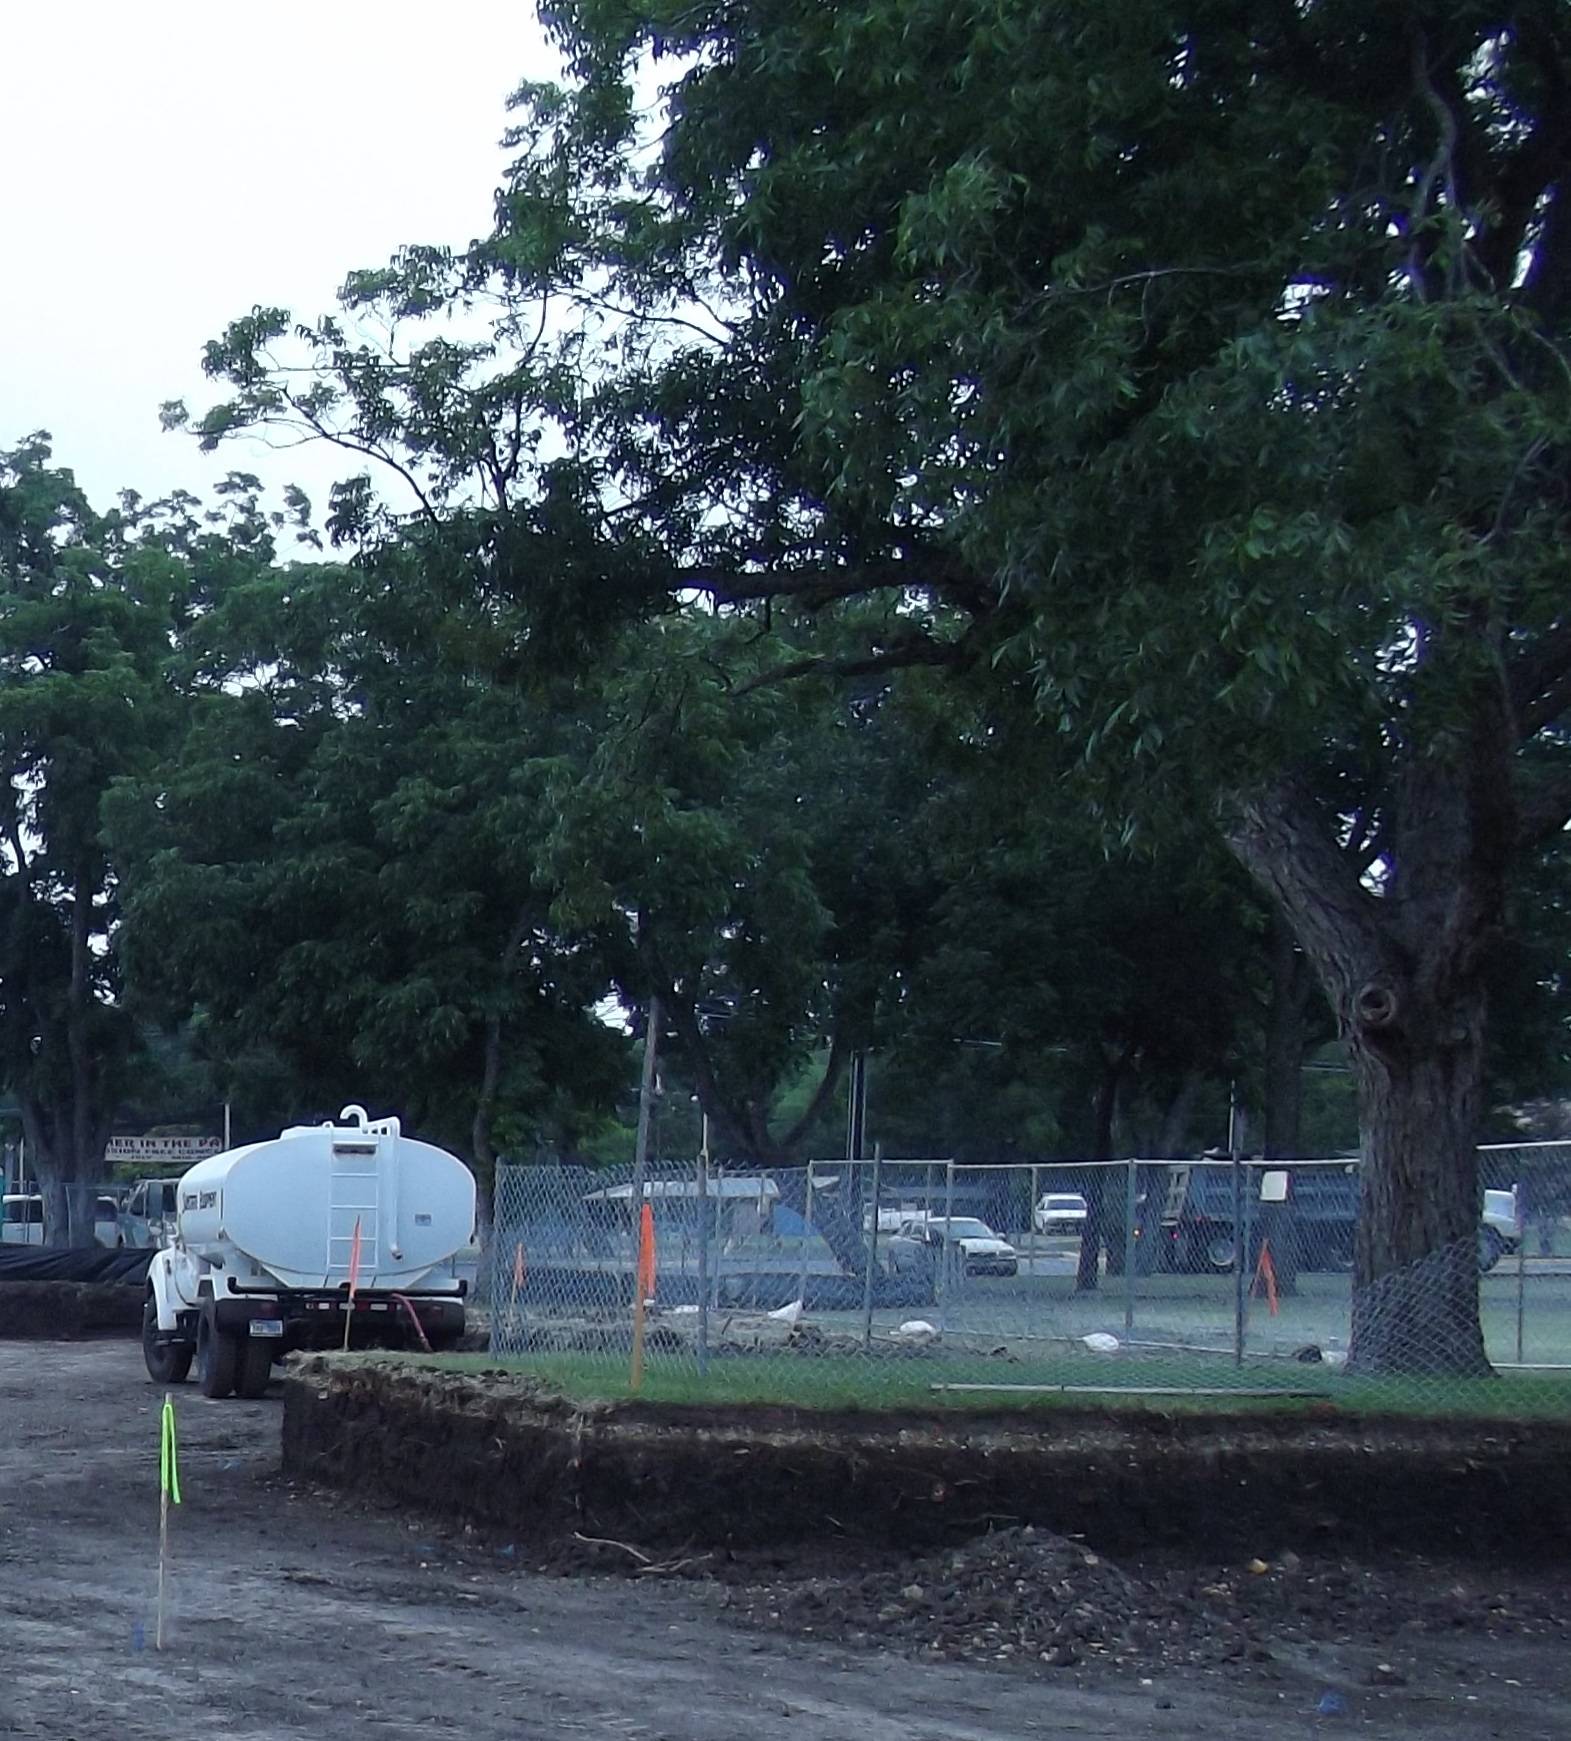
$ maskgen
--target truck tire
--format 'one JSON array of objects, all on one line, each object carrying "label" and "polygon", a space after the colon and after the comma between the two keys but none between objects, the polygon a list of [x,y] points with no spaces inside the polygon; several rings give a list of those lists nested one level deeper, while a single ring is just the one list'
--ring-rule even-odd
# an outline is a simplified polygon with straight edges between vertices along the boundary
[{"label": "truck tire", "polygon": [[156,1300],[150,1290],[144,1302],[142,1333],[144,1360],[150,1377],[159,1384],[172,1384],[184,1382],[189,1372],[194,1352],[189,1343],[160,1342]]},{"label": "truck tire", "polygon": [[203,1312],[199,1321],[196,1351],[196,1360],[199,1387],[203,1395],[216,1400],[228,1397],[235,1390],[239,1350],[239,1338],[218,1328],[209,1309]]},{"label": "truck tire", "polygon": [[235,1384],[235,1393],[243,1399],[255,1400],[264,1396],[270,1382],[273,1359],[272,1343],[264,1339],[247,1337],[238,1340],[238,1357]]},{"label": "truck tire", "polygon": [[1237,1241],[1230,1226],[1219,1226],[1204,1233],[1201,1243],[1205,1269],[1214,1272],[1232,1272],[1237,1261]]},{"label": "truck tire", "polygon": [[1496,1229],[1486,1225],[1479,1228],[1478,1270],[1480,1274],[1486,1274],[1493,1270],[1498,1264],[1515,1247]]}]

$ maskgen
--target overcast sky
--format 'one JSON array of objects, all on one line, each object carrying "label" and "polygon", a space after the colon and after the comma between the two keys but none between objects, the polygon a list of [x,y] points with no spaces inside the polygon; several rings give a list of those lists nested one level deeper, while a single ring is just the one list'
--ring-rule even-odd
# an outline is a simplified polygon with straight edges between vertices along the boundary
[{"label": "overcast sky", "polygon": [[4,84],[0,91],[0,160],[5,166],[0,263],[0,447],[39,427],[52,431],[57,462],[72,467],[96,505],[108,505],[123,485],[151,496],[180,485],[203,493],[226,469],[253,469],[275,483],[300,480],[320,505],[343,464],[326,454],[271,455],[249,443],[203,457],[190,437],[160,432],[158,405],[182,396],[197,412],[211,393],[199,370],[202,343],[255,304],[280,304],[305,317],[323,311],[348,269],[377,264],[406,241],[464,243],[488,227],[508,94],[525,77],[549,76],[552,63],[529,0],[449,0],[441,7],[331,0],[275,0],[263,8],[174,0],[112,5],[53,0],[51,5],[7,9]]}]

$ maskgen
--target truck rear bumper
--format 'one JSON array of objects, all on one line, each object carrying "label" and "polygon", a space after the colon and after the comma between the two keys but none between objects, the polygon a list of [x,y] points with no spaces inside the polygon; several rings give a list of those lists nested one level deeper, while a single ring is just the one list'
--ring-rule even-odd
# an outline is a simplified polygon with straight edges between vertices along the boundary
[{"label": "truck rear bumper", "polygon": [[281,1326],[281,1334],[269,1331],[282,1350],[343,1346],[346,1316],[350,1317],[349,1345],[362,1347],[419,1346],[414,1319],[433,1348],[452,1347],[463,1334],[465,1322],[464,1300],[459,1296],[395,1295],[370,1291],[357,1293],[352,1308],[343,1290],[297,1291],[274,1296],[220,1297],[214,1302],[215,1321],[222,1331],[250,1335],[253,1321]]}]

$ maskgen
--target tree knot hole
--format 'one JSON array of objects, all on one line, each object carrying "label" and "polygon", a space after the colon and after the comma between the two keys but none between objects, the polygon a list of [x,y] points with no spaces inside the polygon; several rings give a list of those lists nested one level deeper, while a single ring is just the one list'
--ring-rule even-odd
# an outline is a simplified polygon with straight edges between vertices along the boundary
[{"label": "tree knot hole", "polygon": [[1392,987],[1380,981],[1369,981],[1354,994],[1353,1012],[1360,1025],[1369,1029],[1382,1029],[1390,1027],[1396,1021],[1400,1008],[1400,999]]}]

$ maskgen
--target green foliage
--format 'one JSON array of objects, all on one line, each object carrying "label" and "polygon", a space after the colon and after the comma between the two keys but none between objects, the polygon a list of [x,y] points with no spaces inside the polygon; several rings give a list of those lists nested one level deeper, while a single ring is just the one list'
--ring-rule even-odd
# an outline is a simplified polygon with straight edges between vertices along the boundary
[{"label": "green foliage", "polygon": [[474,680],[476,645],[410,591],[388,596],[377,575],[327,568],[270,572],[217,601],[182,660],[191,706],[186,732],[167,760],[114,792],[107,815],[127,881],[128,962],[140,991],[172,1016],[198,1007],[209,1043],[286,1060],[296,1109],[335,1108],[350,1097],[391,1104],[432,1134],[462,1148],[572,1146],[581,1123],[620,1088],[626,1061],[622,1040],[589,1012],[604,984],[572,940],[547,924],[548,895],[532,877],[543,779],[559,736],[551,706]]},{"label": "green foliage", "polygon": [[[95,1178],[114,1113],[145,1066],[144,1040],[122,995],[121,885],[102,833],[100,811],[106,792],[157,755],[177,723],[162,671],[171,641],[197,607],[213,542],[237,549],[233,540],[197,529],[181,505],[126,502],[120,512],[101,517],[91,510],[68,472],[51,466],[47,437],[37,436],[0,458],[0,760],[4,768],[4,874],[0,878],[0,1069],[18,1104],[34,1170],[44,1188],[51,1240],[65,1240],[76,1217],[69,1191]],[[223,518],[247,520],[244,503]]]}]

